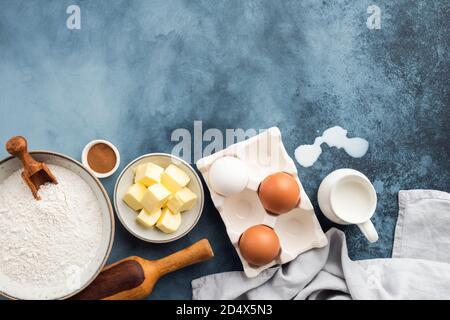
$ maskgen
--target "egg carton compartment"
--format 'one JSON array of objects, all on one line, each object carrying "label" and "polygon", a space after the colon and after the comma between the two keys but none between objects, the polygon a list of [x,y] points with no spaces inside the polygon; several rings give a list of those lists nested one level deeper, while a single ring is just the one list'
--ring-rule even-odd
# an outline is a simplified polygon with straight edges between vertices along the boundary
[{"label": "egg carton compartment", "polygon": [[226,212],[228,214],[221,215],[227,229],[234,230],[240,234],[250,227],[257,224],[264,224],[266,216],[265,210],[259,201],[258,195],[252,190],[246,188],[242,193],[225,198],[222,205],[222,212]]},{"label": "egg carton compartment", "polygon": [[[313,248],[324,247],[328,242],[315,215],[314,209],[298,177],[295,163],[286,151],[281,139],[281,132],[277,127],[273,127],[256,136],[232,145],[227,148],[209,156],[201,159],[197,162],[197,166],[202,174],[211,195],[212,200],[225,224],[228,235],[242,262],[245,274],[249,277],[254,277],[264,270],[272,266],[289,262],[302,253]],[[267,176],[279,172],[286,172],[293,176],[300,187],[300,202],[296,208],[284,214],[276,215],[268,213],[263,206],[258,194],[259,185]],[[281,252],[279,256],[269,263],[262,266],[255,266],[250,264],[243,258],[239,249],[239,240],[243,232],[250,227],[259,224],[263,224],[272,228],[277,234],[280,241]],[[238,158],[244,162],[248,173],[248,180],[245,187],[241,192],[227,196],[217,193],[211,185],[209,175],[211,166],[216,160],[228,156]]]}]

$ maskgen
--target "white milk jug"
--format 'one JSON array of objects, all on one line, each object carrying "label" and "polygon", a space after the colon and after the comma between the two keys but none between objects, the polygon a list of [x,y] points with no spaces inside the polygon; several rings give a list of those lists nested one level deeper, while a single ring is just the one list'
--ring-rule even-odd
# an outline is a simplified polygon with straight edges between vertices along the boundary
[{"label": "white milk jug", "polygon": [[360,172],[352,169],[338,169],[329,174],[322,182],[318,191],[318,202],[321,210],[327,218],[336,223],[345,225],[356,224],[371,244],[378,240],[378,234],[373,224],[370,220],[376,210],[377,198],[376,191],[368,178]]}]

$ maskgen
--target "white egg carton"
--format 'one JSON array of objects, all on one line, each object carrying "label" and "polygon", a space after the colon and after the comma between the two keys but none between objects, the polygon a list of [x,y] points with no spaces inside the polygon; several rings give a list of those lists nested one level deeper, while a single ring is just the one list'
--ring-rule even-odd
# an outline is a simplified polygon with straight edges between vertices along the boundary
[{"label": "white egg carton", "polygon": [[[281,139],[280,129],[273,127],[260,134],[238,143],[234,144],[223,150],[199,160],[197,166],[203,176],[210,191],[211,197],[223,220],[229,237],[237,252],[242,262],[245,274],[249,277],[254,277],[264,270],[274,265],[287,263],[302,253],[313,248],[324,247],[327,243],[327,239],[316,217],[313,207],[298,178],[297,171],[295,164],[286,151]],[[259,186],[262,180],[269,175],[280,171],[292,174],[300,185],[301,195],[301,200],[298,207],[287,213],[280,215],[269,214],[263,207],[257,194]],[[262,224],[272,227],[280,238],[281,252],[278,258],[267,264],[259,267],[247,263],[240,253],[238,244],[241,234],[250,227],[258,224]],[[214,161],[225,156],[235,156],[245,162],[249,173],[249,181],[245,190],[238,194],[226,197],[215,192],[211,187],[208,176],[210,167]]]}]

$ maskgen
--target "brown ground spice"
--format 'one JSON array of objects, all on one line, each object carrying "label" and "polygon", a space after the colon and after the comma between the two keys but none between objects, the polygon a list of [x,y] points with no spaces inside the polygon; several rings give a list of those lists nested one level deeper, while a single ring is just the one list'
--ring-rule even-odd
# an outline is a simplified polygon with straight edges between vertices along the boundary
[{"label": "brown ground spice", "polygon": [[115,166],[117,162],[117,158],[115,152],[111,147],[104,143],[99,143],[92,146],[88,152],[87,158],[88,162],[90,168],[96,172],[101,173],[106,173],[111,171]]}]

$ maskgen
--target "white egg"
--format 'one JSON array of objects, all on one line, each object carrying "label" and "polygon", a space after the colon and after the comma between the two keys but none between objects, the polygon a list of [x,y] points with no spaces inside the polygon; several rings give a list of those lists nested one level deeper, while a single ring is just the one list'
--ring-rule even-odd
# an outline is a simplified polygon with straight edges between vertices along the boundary
[{"label": "white egg", "polygon": [[227,156],[217,159],[211,166],[209,176],[210,185],[215,192],[224,196],[230,196],[242,192],[246,187],[248,183],[248,173],[246,165],[243,161],[235,157]]}]

